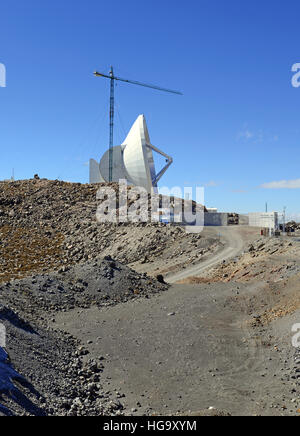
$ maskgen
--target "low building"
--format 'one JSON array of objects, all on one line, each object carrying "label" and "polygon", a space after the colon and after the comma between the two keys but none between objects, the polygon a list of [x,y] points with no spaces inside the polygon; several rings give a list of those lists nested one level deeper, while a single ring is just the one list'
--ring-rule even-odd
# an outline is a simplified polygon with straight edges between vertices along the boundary
[{"label": "low building", "polygon": [[249,213],[249,226],[256,227],[272,229],[278,229],[279,223],[278,216],[278,212],[258,212],[256,213]]}]

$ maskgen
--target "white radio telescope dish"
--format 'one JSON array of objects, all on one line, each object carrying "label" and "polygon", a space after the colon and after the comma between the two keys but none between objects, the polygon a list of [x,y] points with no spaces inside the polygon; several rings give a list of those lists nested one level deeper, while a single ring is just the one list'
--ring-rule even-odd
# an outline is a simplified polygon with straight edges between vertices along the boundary
[{"label": "white radio telescope dish", "polygon": [[[140,115],[135,122],[125,140],[121,146],[113,147],[113,158],[112,181],[117,183],[121,179],[126,179],[129,185],[143,187],[149,192],[156,191],[158,182],[173,162],[172,158],[151,144],[146,121],[144,115]],[[109,181],[109,149],[101,159],[100,164],[93,159],[90,160],[90,184],[100,183]],[[166,158],[166,164],[160,172],[156,173],[153,155],[153,151],[159,154]]]}]

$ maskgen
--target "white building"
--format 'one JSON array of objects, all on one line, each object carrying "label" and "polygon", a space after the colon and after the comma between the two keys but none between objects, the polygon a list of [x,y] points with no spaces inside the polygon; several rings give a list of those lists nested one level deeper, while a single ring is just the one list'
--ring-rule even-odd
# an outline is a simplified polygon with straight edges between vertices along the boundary
[{"label": "white building", "polygon": [[259,212],[257,213],[249,213],[249,226],[265,228],[272,229],[277,229],[279,225],[278,214],[277,212],[273,212],[265,213]]}]

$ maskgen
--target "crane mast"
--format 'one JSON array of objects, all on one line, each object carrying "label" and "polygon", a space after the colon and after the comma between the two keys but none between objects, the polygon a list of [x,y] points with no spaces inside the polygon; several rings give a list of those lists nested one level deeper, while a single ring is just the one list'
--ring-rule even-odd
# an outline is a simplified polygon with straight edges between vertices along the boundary
[{"label": "crane mast", "polygon": [[113,143],[114,123],[114,82],[113,67],[111,67],[110,76],[111,80],[110,81],[110,126],[109,147],[109,182],[112,182],[113,178]]}]

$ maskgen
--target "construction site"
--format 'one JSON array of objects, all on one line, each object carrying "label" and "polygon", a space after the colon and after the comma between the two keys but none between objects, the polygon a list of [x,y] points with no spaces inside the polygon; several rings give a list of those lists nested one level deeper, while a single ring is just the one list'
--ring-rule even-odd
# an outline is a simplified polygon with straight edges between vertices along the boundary
[{"label": "construction site", "polygon": [[136,434],[140,431],[201,431],[201,417],[276,416],[300,416],[300,282],[299,139],[298,119],[300,66],[297,4],[288,7],[281,2],[239,1],[139,2],[135,0],[110,2],[19,1],[2,4],[0,35],[3,40],[0,63],[0,140],[1,146],[0,175],[0,417],[97,417],[92,433],[110,430]]},{"label": "construction site", "polygon": [[[211,220],[201,233],[188,233],[182,223],[98,223],[96,219],[98,185],[82,185],[36,178],[31,180],[0,183],[0,320],[6,327],[8,340],[5,351],[10,357],[10,364],[3,353],[0,374],[1,414],[52,415],[84,415],[195,414],[199,416],[248,414],[271,415],[296,415],[299,408],[296,350],[290,346],[291,334],[287,328],[300,312],[300,303],[297,287],[300,271],[299,257],[300,231],[295,225],[294,237],[261,235],[261,220],[257,226],[239,225],[238,214],[222,214],[223,222]],[[165,333],[171,329],[172,335]]]}]

